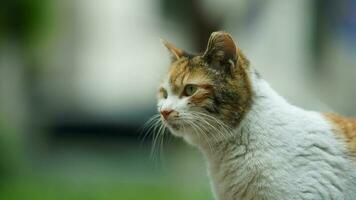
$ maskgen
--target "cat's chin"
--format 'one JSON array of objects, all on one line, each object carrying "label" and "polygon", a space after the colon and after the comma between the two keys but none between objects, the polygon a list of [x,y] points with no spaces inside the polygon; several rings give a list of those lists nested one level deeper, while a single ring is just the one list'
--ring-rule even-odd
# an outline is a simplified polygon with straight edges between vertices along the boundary
[{"label": "cat's chin", "polygon": [[197,138],[194,137],[194,134],[192,134],[192,130],[188,129],[181,128],[183,127],[181,126],[176,126],[175,128],[171,125],[167,125],[169,129],[171,134],[177,137],[182,138],[189,144],[192,145],[197,145],[199,143]]},{"label": "cat's chin", "polygon": [[171,121],[166,121],[164,122],[165,126],[169,128],[171,132],[174,131],[182,132],[184,128],[183,127],[183,123],[182,125],[181,121],[177,120],[169,120]]},{"label": "cat's chin", "polygon": [[195,138],[193,138],[191,134],[181,131],[174,130],[170,129],[171,134],[177,137],[182,138],[189,144],[192,145],[196,145],[197,143]]},{"label": "cat's chin", "polygon": [[179,124],[169,124],[167,123],[166,125],[172,134],[176,136],[182,136],[184,134],[183,129]]},{"label": "cat's chin", "polygon": [[177,123],[166,123],[166,125],[170,131],[171,134],[178,137],[184,137],[182,136],[186,135],[186,131],[181,124]]}]

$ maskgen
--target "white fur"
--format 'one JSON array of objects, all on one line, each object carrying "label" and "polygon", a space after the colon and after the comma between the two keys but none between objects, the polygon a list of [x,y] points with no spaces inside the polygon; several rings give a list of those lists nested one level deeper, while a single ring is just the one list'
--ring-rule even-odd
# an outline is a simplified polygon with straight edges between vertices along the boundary
[{"label": "white fur", "polygon": [[[246,114],[239,127],[234,131],[235,137],[226,140],[215,144],[212,150],[198,141],[193,141],[187,136],[183,136],[187,140],[201,149],[207,159],[208,165],[208,171],[211,178],[215,196],[219,200],[289,200],[293,199],[324,200],[330,199],[341,200],[356,200],[356,168],[355,161],[351,161],[346,155],[346,147],[343,141],[333,133],[331,124],[319,113],[304,110],[291,105],[281,97],[263,80],[258,78],[252,72],[251,76],[254,95],[251,110]],[[188,109],[185,102],[173,98],[159,103],[160,106],[172,106],[177,109]]]},{"label": "white fur", "polygon": [[159,99],[158,102],[158,111],[165,110],[165,109],[182,110],[186,110],[188,109],[187,105],[188,99],[188,97],[184,97],[180,98],[179,97],[178,95],[173,93],[172,89],[169,84],[168,79],[168,77],[167,76],[162,85],[162,86],[167,92],[167,99]]},{"label": "white fur", "polygon": [[[335,136],[330,125],[320,113],[306,111],[291,105],[271,89],[269,85],[263,80],[255,78],[252,74],[253,88],[255,95],[252,107],[235,133],[246,140],[227,144],[223,151],[216,153],[205,153],[208,159],[209,169],[217,199],[221,200],[252,199],[284,200],[289,199],[307,199],[314,200],[339,199],[356,200],[356,166],[345,154],[346,148],[345,144]],[[238,153],[237,151],[245,148],[236,148],[240,145],[245,146],[246,151]]]}]

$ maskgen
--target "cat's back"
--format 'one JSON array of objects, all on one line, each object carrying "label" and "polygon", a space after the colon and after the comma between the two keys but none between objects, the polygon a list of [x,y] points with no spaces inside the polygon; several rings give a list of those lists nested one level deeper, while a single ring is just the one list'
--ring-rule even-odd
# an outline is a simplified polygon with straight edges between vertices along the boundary
[{"label": "cat's back", "polygon": [[332,127],[332,132],[336,137],[342,144],[345,150],[345,156],[348,161],[349,166],[347,171],[345,172],[348,176],[348,182],[345,189],[346,193],[346,199],[356,199],[356,119],[335,114],[328,113],[321,114]]},{"label": "cat's back", "polygon": [[[301,109],[296,109],[289,114],[294,113],[296,118],[295,122],[289,122],[281,133],[293,133],[284,139],[293,138],[294,142],[285,142],[291,146],[285,147],[281,150],[287,150],[286,156],[293,159],[284,159],[290,164],[285,164],[281,163],[280,167],[289,172],[287,176],[289,176],[290,182],[294,182],[296,187],[300,186],[298,190],[300,194],[297,199],[342,199],[351,200],[356,199],[356,119],[349,118],[333,114],[318,113]],[[293,137],[292,134],[296,134],[300,136]],[[300,127],[295,130],[294,127]],[[293,191],[290,187],[288,190]],[[288,186],[293,188],[293,185]]]}]

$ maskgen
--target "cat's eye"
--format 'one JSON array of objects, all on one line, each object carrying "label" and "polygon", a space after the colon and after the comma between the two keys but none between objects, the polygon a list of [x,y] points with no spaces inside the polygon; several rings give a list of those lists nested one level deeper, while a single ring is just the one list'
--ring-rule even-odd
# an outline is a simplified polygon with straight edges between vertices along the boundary
[{"label": "cat's eye", "polygon": [[190,96],[194,94],[197,90],[197,86],[192,84],[189,84],[185,86],[184,91],[184,96]]},{"label": "cat's eye", "polygon": [[167,91],[166,90],[162,88],[160,91],[163,98],[166,99],[167,99],[168,95]]}]

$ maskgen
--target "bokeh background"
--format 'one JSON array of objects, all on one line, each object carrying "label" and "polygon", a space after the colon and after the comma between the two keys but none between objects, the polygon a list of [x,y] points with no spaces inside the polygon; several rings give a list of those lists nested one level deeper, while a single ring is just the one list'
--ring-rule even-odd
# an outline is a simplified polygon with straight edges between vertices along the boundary
[{"label": "bokeh background", "polygon": [[275,89],[292,103],[305,108],[321,111],[331,111],[350,116],[356,116],[356,0],[248,0],[78,0],[3,0],[0,5],[0,199],[12,200],[65,199],[108,200],[213,199],[210,189],[204,161],[199,151],[168,135],[160,153],[150,156],[152,136],[143,141],[139,130],[155,111],[155,95],[160,78],[169,68],[169,56],[158,38],[164,38],[191,52],[203,52],[211,31],[222,30],[230,32],[249,58],[252,64]]}]

